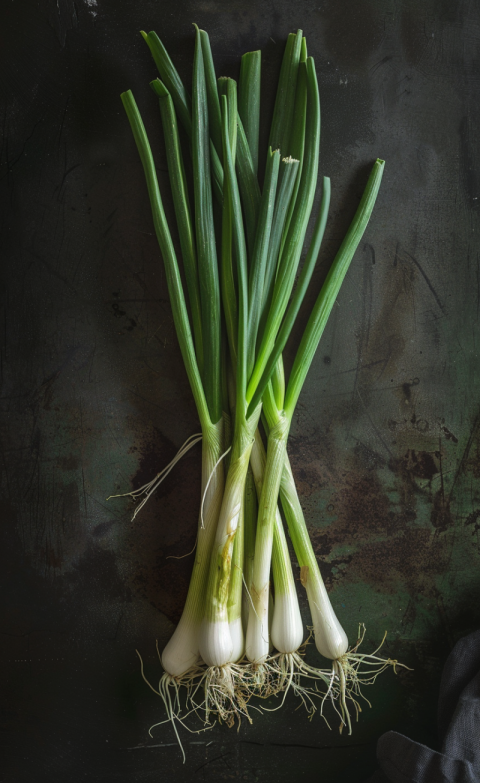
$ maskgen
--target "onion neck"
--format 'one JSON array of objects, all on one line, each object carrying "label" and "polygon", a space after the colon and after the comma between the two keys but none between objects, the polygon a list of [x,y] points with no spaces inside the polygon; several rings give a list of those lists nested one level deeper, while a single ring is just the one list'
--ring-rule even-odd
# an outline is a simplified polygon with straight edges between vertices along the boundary
[{"label": "onion neck", "polygon": [[306,589],[314,628],[316,646],[321,655],[335,661],[348,651],[348,639],[334,611],[324,584],[310,538],[301,506],[298,497],[289,461],[287,456],[281,478],[280,496],[290,535],[301,570],[301,582]]},{"label": "onion neck", "polygon": [[204,661],[209,665],[221,666],[232,661],[233,645],[228,625],[228,603],[234,542],[241,516],[244,499],[245,483],[252,446],[260,412],[260,405],[254,415],[245,421],[243,426],[236,426],[234,436],[230,463],[210,561],[207,587],[204,605],[205,609],[200,638],[200,653]]},{"label": "onion neck", "polygon": [[181,618],[174,633],[162,652],[162,664],[166,672],[173,676],[181,676],[200,660],[198,635],[202,619],[210,562],[210,558],[222,501],[224,486],[224,471],[222,463],[216,464],[222,455],[223,433],[223,419],[213,425],[203,425],[202,430],[203,435],[202,446],[202,472],[201,495],[203,502],[203,508],[199,518],[195,560],[186,601]]},{"label": "onion neck", "polygon": [[262,479],[255,545],[255,554],[252,581],[249,587],[251,600],[246,637],[246,654],[250,661],[261,664],[269,655],[269,625],[268,621],[269,587],[270,573],[279,488],[285,456],[290,422],[280,411],[276,423],[269,432],[266,462]]}]

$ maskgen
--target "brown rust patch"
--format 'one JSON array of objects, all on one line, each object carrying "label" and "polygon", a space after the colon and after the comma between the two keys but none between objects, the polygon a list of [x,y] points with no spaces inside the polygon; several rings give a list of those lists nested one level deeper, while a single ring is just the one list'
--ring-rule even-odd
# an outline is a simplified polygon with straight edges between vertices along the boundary
[{"label": "brown rust patch", "polygon": [[396,594],[399,584],[404,585],[406,590],[413,595],[423,589],[428,592],[435,576],[445,572],[449,561],[449,548],[443,539],[435,538],[428,529],[414,528],[381,542],[375,541],[364,543],[359,551],[352,558],[349,568],[349,578],[367,582],[383,593]]},{"label": "brown rust patch", "polygon": [[329,427],[319,435],[318,430],[309,438],[289,436],[288,453],[294,475],[298,493],[301,500],[303,500],[324,487],[335,486],[339,479],[338,472],[331,456],[334,452],[334,442]]},{"label": "brown rust patch", "polygon": [[467,517],[465,521],[465,525],[470,525],[473,527],[472,531],[472,535],[475,535],[480,529],[480,509],[476,509],[470,513]]},{"label": "brown rust patch", "polygon": [[[317,501],[319,493],[326,504],[322,529],[311,527],[310,532],[315,552],[321,563],[322,574],[328,588],[348,575],[348,580],[366,582],[381,591],[394,593],[402,583],[408,590],[420,590],[432,582],[435,575],[443,573],[448,564],[450,539],[448,531],[453,522],[448,505],[441,492],[432,493],[431,482],[440,474],[442,455],[437,451],[407,449],[402,457],[385,460],[373,450],[359,443],[344,459],[343,465],[331,456],[335,454],[328,437],[318,438],[316,442],[297,444],[292,455],[295,478],[300,475],[298,484],[300,497],[306,508],[307,523],[314,515],[318,518]],[[434,513],[432,527],[419,525],[417,505],[420,498],[430,499]],[[393,501],[386,494],[383,483],[386,477],[391,488],[396,490]],[[348,549],[340,554],[334,554],[339,545]],[[312,514],[307,508],[312,503]]]},{"label": "brown rust patch", "polygon": [[450,498],[444,498],[443,490],[439,490],[434,496],[433,501],[430,520],[433,527],[439,532],[446,532],[454,523],[450,508]]},{"label": "brown rust patch", "polygon": [[480,479],[480,438],[477,437],[473,442],[464,461],[464,470],[469,472],[473,478]]},{"label": "brown rust patch", "polygon": [[305,565],[302,565],[300,571],[300,581],[303,587],[306,588],[308,579],[309,567]]},{"label": "brown rust patch", "polygon": [[403,458],[403,469],[413,477],[424,479],[431,481],[434,476],[440,472],[440,454],[438,451],[434,452],[418,451],[409,448]]},{"label": "brown rust patch", "polygon": [[326,532],[334,536],[335,540],[347,543],[359,539],[388,534],[394,534],[401,526],[415,519],[415,510],[409,503],[405,504],[403,514],[393,513],[388,497],[384,494],[382,485],[375,471],[364,472],[352,470],[343,474],[337,490],[331,494],[331,501],[336,511],[336,520],[327,528]]}]

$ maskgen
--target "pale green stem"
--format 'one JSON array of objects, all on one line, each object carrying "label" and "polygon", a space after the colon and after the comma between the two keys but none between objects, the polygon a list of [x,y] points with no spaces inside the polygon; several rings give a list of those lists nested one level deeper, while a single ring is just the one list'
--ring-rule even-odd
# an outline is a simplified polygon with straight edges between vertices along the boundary
[{"label": "pale green stem", "polygon": [[236,426],[229,468],[225,484],[225,489],[212,552],[205,605],[205,618],[212,623],[228,617],[227,608],[233,547],[243,501],[247,471],[255,432],[260,414],[260,405],[254,415],[242,426]]},{"label": "pale green stem", "polygon": [[288,457],[283,468],[280,490],[281,501],[293,545],[301,570],[301,581],[306,590],[315,631],[315,639],[317,648],[322,655],[331,660],[341,659],[348,651],[348,639],[345,632],[336,615],[327,592],[313,548],[297,492]]},{"label": "pale green stem", "polygon": [[[255,487],[255,480],[250,464],[247,474],[245,490],[244,513],[244,590],[242,606],[242,617],[245,630],[247,625],[250,602],[249,594],[249,586],[252,580],[255,545],[256,525],[258,510],[257,495]],[[256,450],[257,430],[255,436],[255,442],[252,448],[251,461],[252,463],[253,454]]]},{"label": "pale green stem", "polygon": [[[286,594],[290,592],[296,592],[295,585],[285,533],[279,509],[277,504],[275,515],[272,556],[272,566],[276,593]],[[250,461],[256,489],[257,497],[261,497],[266,460],[266,451],[258,428],[255,434],[255,442],[253,446]],[[255,538],[253,538],[252,552],[248,569],[248,580],[247,576],[247,566],[245,566],[245,578],[250,590],[253,578],[253,567],[255,544]]]},{"label": "pale green stem", "polygon": [[202,491],[203,507],[198,529],[198,536],[194,566],[186,602],[186,608],[191,600],[196,620],[202,619],[209,564],[209,557],[212,547],[224,491],[224,467],[220,458],[223,452],[223,418],[216,424],[211,426],[207,431],[203,430],[202,471]]},{"label": "pale green stem", "polygon": [[279,412],[278,421],[270,430],[267,449],[267,457],[259,505],[252,584],[250,590],[252,602],[249,617],[246,641],[246,653],[251,661],[262,662],[269,653],[268,636],[268,601],[275,522],[280,481],[285,458],[288,433],[290,423],[283,414]]},{"label": "pale green stem", "polygon": [[175,631],[162,654],[162,662],[167,673],[176,676],[181,676],[197,663],[199,656],[199,631],[203,617],[211,555],[224,489],[224,471],[222,463],[217,464],[222,453],[223,443],[223,419],[216,424],[203,428],[202,455],[202,491],[203,505],[199,520],[194,565],[183,613]]},{"label": "pale green stem", "polygon": [[234,542],[232,557],[231,573],[229,589],[228,606],[228,616],[229,624],[241,617],[242,609],[243,576],[244,566],[244,535],[245,531],[244,518],[244,504],[242,506]]}]

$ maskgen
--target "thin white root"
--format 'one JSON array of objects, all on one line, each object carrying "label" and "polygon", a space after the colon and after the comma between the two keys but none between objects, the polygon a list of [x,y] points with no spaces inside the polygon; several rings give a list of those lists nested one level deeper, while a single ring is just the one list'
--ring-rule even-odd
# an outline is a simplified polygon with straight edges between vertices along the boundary
[{"label": "thin white root", "polygon": [[386,631],[379,647],[370,654],[359,653],[358,650],[364,639],[366,629],[364,625],[360,623],[358,640],[354,647],[343,656],[332,663],[332,672],[337,684],[337,693],[333,703],[336,711],[340,718],[340,724],[339,729],[341,734],[344,727],[348,728],[349,736],[352,732],[352,728],[349,704],[354,708],[356,720],[362,710],[360,700],[362,699],[371,707],[370,702],[362,692],[362,687],[366,685],[373,685],[379,675],[391,666],[396,674],[398,666],[407,669],[408,667],[391,658],[384,658],[377,655],[384,643],[387,635]]},{"label": "thin white root", "polygon": [[[276,675],[275,694],[283,693],[282,701],[276,708],[262,708],[267,711],[274,711],[280,709],[284,704],[287,694],[290,690],[298,697],[305,708],[310,720],[317,710],[316,699],[322,698],[320,714],[326,719],[323,715],[323,704],[328,693],[332,699],[334,691],[331,686],[330,671],[315,668],[308,665],[300,653],[297,651],[292,653],[278,653],[269,659],[269,664]],[[309,688],[301,683],[305,679],[309,680]]]},{"label": "thin white root", "polygon": [[122,494],[110,495],[107,499],[130,496],[135,501],[144,494],[146,496],[135,510],[131,521],[133,521],[152,495],[181,458],[187,453],[189,449],[196,445],[203,437],[201,433],[197,433],[188,438],[179,450],[171,462],[149,482],[138,489]]},{"label": "thin white root", "polygon": [[[248,704],[251,697],[258,694],[255,679],[255,675],[249,663],[240,662],[238,663],[230,663],[223,666],[213,666],[205,669],[198,683],[188,698],[189,703],[206,725],[210,725],[212,716],[231,727],[237,719],[240,727],[242,717],[252,723]],[[258,707],[252,708],[259,711]]]},{"label": "thin white root", "polygon": [[[252,723],[248,707],[248,703],[252,695],[258,695],[257,673],[252,671],[249,663],[231,663],[221,667],[206,667],[204,663],[193,666],[181,676],[174,677],[164,672],[160,678],[158,690],[152,685],[145,675],[142,657],[136,650],[140,661],[142,677],[151,690],[162,699],[167,713],[166,719],[152,725],[149,730],[150,737],[153,728],[171,722],[185,762],[185,753],[178,730],[177,723],[192,733],[199,733],[213,727],[217,720],[231,726],[238,720],[239,726],[243,717]],[[204,727],[195,730],[186,724],[186,719],[194,713],[201,719]],[[185,688],[184,697],[181,701],[182,688]],[[161,663],[161,659],[157,642],[157,652]],[[260,712],[258,707],[252,708]]]},{"label": "thin white root", "polygon": [[[230,726],[245,717],[252,724],[250,711],[254,709],[261,712],[278,710],[284,704],[287,693],[291,690],[300,700],[311,719],[317,708],[316,701],[321,698],[321,713],[323,717],[323,705],[328,696],[332,701],[339,696],[338,689],[329,670],[323,670],[309,666],[303,656],[308,639],[299,651],[292,653],[276,653],[260,664],[252,663],[245,659],[237,663],[219,667],[210,667],[206,669],[188,698],[189,703],[205,723],[209,724],[212,716]],[[253,706],[249,701],[254,697],[264,700],[282,694],[282,701],[277,707]],[[309,681],[307,687],[303,682],[306,678]],[[203,699],[197,698],[201,692]]]},{"label": "thin white root", "polygon": [[[207,667],[203,664],[195,665],[180,677],[174,677],[164,672],[160,679],[158,689],[154,688],[145,676],[142,658],[137,650],[140,661],[142,677],[153,692],[162,699],[167,713],[166,719],[150,727],[149,734],[157,726],[171,722],[185,762],[185,752],[180,738],[177,723],[192,733],[199,733],[213,727],[217,720],[231,727],[237,720],[240,727],[242,717],[252,723],[250,711],[273,711],[282,708],[289,690],[299,698],[310,720],[318,709],[317,703],[320,699],[320,714],[330,727],[324,713],[325,702],[329,701],[340,719],[340,732],[345,728],[352,734],[352,723],[350,711],[353,706],[357,721],[361,711],[361,699],[371,706],[362,692],[362,686],[374,684],[378,676],[390,666],[397,672],[397,667],[409,668],[395,660],[377,655],[385,641],[386,633],[378,648],[370,654],[357,652],[365,637],[365,626],[360,625],[358,641],[353,648],[333,662],[330,670],[319,669],[308,664],[303,658],[310,636],[298,651],[291,653],[276,653],[260,664],[251,663],[245,659],[219,667]],[[282,694],[280,705],[272,708],[252,705],[249,701],[254,697],[264,699]],[[193,712],[201,719],[204,727],[194,730],[184,722]],[[186,688],[183,709],[181,702],[181,688]],[[160,655],[157,642],[157,653],[161,661]]]},{"label": "thin white root", "polygon": [[[160,677],[158,690],[154,688],[144,673],[144,667],[142,658],[138,650],[136,652],[140,661],[142,678],[153,692],[162,699],[167,713],[167,718],[151,726],[148,732],[152,738],[152,729],[156,727],[170,722],[173,727],[175,735],[182,753],[184,764],[186,759],[184,748],[181,741],[177,726],[177,723],[191,733],[199,733],[210,727],[206,726],[202,729],[194,730],[192,729],[184,722],[194,710],[191,710],[183,714],[180,698],[181,692],[181,688],[185,687],[187,692],[186,701],[188,704],[188,698],[197,680],[203,673],[203,669],[198,666],[193,667],[179,677],[173,677],[166,672]],[[157,641],[157,652],[160,659],[160,655]]]}]

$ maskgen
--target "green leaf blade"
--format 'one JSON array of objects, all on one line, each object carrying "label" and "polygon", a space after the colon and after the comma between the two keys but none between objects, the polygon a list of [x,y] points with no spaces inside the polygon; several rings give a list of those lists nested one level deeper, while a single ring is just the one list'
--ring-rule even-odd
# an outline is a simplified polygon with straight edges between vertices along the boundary
[{"label": "green leaf blade", "polygon": [[178,341],[201,423],[203,428],[207,429],[211,427],[211,420],[196,357],[180,273],[172,240],[166,219],[156,174],[154,162],[145,128],[139,111],[131,91],[126,91],[121,97],[133,134],[144,170],[152,211],[152,215],[156,234],[164,262],[170,299]]},{"label": "green leaf blade", "polygon": [[212,197],[212,187],[210,171],[210,142],[204,65],[200,32],[197,27],[194,62],[192,108],[192,151],[194,182],[195,220],[199,283],[202,315],[202,326],[204,357],[204,367],[203,378],[206,397],[212,421],[217,422],[221,416],[221,388],[220,357],[221,353],[220,338],[221,323],[220,294],[213,214]]},{"label": "green leaf blade", "polygon": [[352,222],[337,254],[314,306],[294,361],[285,397],[285,409],[291,417],[329,316],[336,300],[339,291],[359,243],[365,231],[374,207],[382,179],[385,164],[383,160],[378,159],[375,163],[370,174],[365,190]]},{"label": "green leaf blade", "polygon": [[178,132],[178,126],[173,101],[165,86],[157,78],[154,88],[159,98],[159,104],[165,141],[167,160],[175,212],[177,223],[192,317],[192,321],[196,352],[200,373],[203,368],[202,320],[194,229],[191,213],[187,184]]},{"label": "green leaf blade", "polygon": [[238,110],[244,129],[251,155],[255,176],[258,172],[259,133],[260,125],[260,100],[261,78],[261,51],[247,52],[242,56],[240,72],[238,100]]}]

